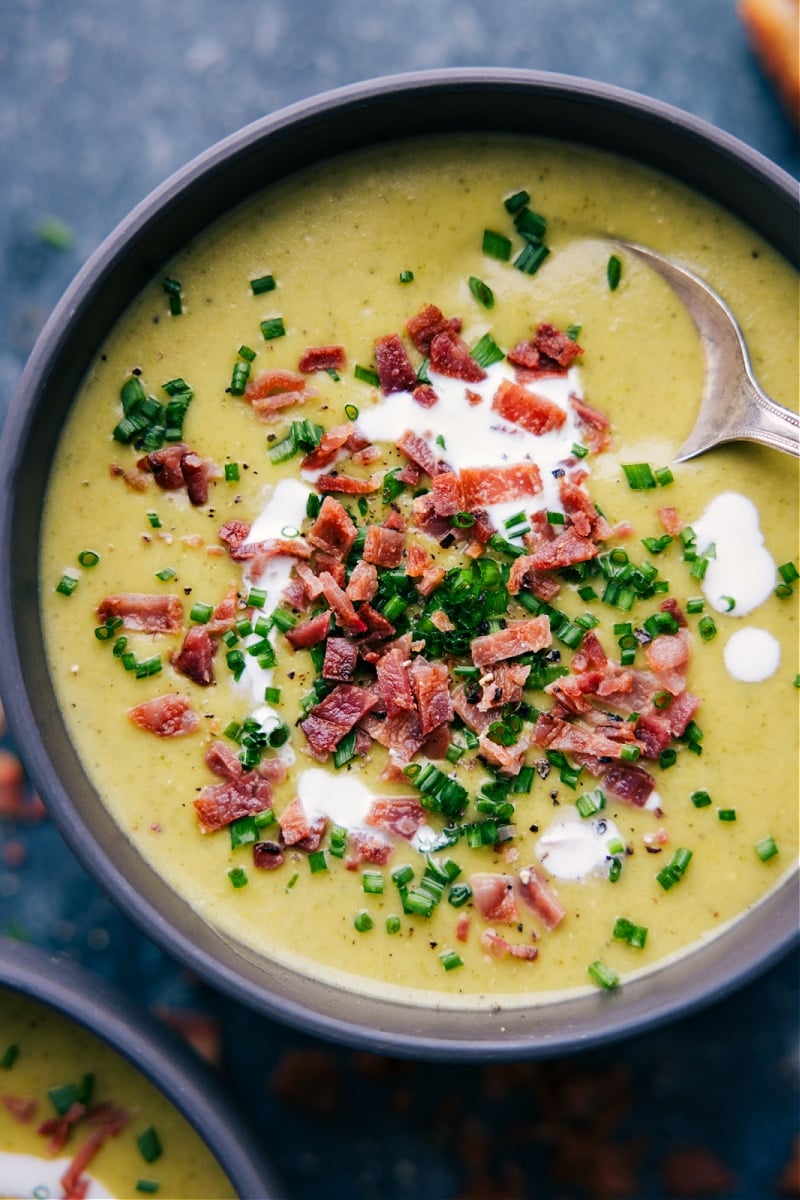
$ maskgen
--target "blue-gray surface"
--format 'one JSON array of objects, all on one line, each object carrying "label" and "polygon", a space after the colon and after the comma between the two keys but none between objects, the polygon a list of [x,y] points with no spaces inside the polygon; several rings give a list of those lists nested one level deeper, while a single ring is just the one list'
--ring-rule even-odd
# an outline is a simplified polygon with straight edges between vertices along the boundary
[{"label": "blue-gray surface", "polygon": [[[513,0],[491,5],[479,0],[232,0],[132,0],[0,0],[0,417],[4,412],[39,328],[77,268],[128,209],[173,170],[213,142],[259,116],[325,89],[386,73],[458,65],[536,68],[601,79],[676,104],[746,141],[793,174],[797,169],[797,138],[750,52],[732,0]],[[122,917],[74,862],[49,823],[20,827],[0,823],[0,850],[21,840],[28,858],[13,867],[13,851],[0,861],[0,926],[71,955],[141,998],[142,1004],[200,1008],[222,1019],[224,1073],[240,1095],[297,1198],[501,1196],[665,1196],[673,1194],[660,1168],[667,1150],[708,1145],[733,1173],[721,1194],[751,1198],[773,1195],[797,1129],[798,1069],[797,954],[792,954],[755,983],[667,1028],[579,1057],[584,1100],[592,1079],[603,1079],[616,1103],[623,1082],[634,1098],[616,1122],[608,1117],[608,1095],[590,1095],[583,1114],[572,1062],[560,1061],[519,1071],[369,1060],[343,1049],[317,1056],[321,1043],[251,1013],[193,982]],[[312,1081],[305,1106],[281,1097],[280,1074],[287,1050],[299,1052]],[[572,1175],[559,1173],[564,1143],[542,1120],[542,1090],[547,1090],[563,1132],[575,1135]],[[581,1190],[577,1164],[588,1141],[594,1148],[597,1184]],[[71,234],[60,250],[42,228],[56,218]],[[608,1154],[604,1161],[591,1130],[606,1129]],[[636,1161],[636,1183],[626,1179],[621,1163]],[[703,1194],[699,1176],[684,1194]]]}]

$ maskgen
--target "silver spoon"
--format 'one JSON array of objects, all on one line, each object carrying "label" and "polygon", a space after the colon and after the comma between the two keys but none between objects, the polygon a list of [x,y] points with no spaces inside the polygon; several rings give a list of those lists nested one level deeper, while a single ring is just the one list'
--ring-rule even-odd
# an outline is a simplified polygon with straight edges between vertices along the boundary
[{"label": "silver spoon", "polygon": [[690,434],[675,456],[675,461],[685,461],[723,443],[741,439],[754,441],[800,457],[800,416],[772,400],[761,388],[753,375],[748,352],[740,327],[726,303],[704,280],[685,267],[644,246],[619,240],[618,245],[639,257],[665,278],[686,306],[700,333],[706,353],[706,377],[697,420]]}]

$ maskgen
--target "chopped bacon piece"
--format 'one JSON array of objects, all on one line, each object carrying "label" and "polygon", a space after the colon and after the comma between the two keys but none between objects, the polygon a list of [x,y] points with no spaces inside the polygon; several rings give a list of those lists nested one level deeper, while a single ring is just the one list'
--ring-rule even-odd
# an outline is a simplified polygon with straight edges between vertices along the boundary
[{"label": "chopped bacon piece", "polygon": [[396,629],[387,618],[368,603],[363,603],[358,611],[358,616],[364,623],[368,632],[367,636],[370,641],[378,641],[395,636]]},{"label": "chopped bacon piece", "polygon": [[245,816],[255,814],[272,806],[272,789],[270,783],[257,771],[249,771],[236,778],[205,787],[193,802],[202,834],[214,832]]},{"label": "chopped bacon piece", "polygon": [[533,865],[520,869],[518,884],[519,893],[532,910],[540,917],[548,930],[554,929],[565,917],[566,911],[553,889],[540,872]]},{"label": "chopped bacon piece", "polygon": [[209,485],[212,479],[217,478],[220,473],[213,461],[203,458],[191,451],[184,455],[181,461],[181,470],[190,502],[194,506],[201,506],[207,504],[209,492]]},{"label": "chopped bacon piece", "polygon": [[472,731],[479,734],[485,734],[496,715],[479,708],[477,702],[477,695],[474,702],[468,699],[464,686],[459,684],[452,689],[451,696],[455,712],[467,726]]},{"label": "chopped bacon piece", "polygon": [[517,595],[525,586],[538,598],[549,602],[560,592],[560,585],[557,579],[535,568],[533,564],[533,559],[531,555],[523,555],[514,559],[510,568],[507,588],[510,595]]},{"label": "chopped bacon piece", "polygon": [[406,430],[399,439],[397,445],[399,450],[413,463],[432,478],[441,473],[445,469],[430,444],[426,439],[410,430]]},{"label": "chopped bacon piece", "polygon": [[437,403],[439,398],[437,393],[433,387],[429,384],[421,384],[413,389],[412,394],[415,401],[423,408],[431,408]]},{"label": "chopped bacon piece", "polygon": [[431,567],[435,565],[435,561],[431,555],[417,542],[412,542],[409,546],[406,558],[405,570],[407,575],[412,578],[419,578]]},{"label": "chopped bacon piece", "polygon": [[673,695],[677,695],[685,689],[685,674],[689,659],[690,643],[690,636],[687,630],[681,629],[675,634],[661,634],[645,647],[645,657],[649,666],[655,675],[659,685]]},{"label": "chopped bacon piece", "polygon": [[161,737],[183,736],[195,732],[199,726],[199,719],[186,697],[175,693],[168,693],[143,702],[129,709],[126,714],[134,724]]},{"label": "chopped bacon piece", "polygon": [[399,647],[393,646],[375,664],[379,692],[382,704],[387,716],[391,718],[415,710],[415,699],[407,664],[407,657]]},{"label": "chopped bacon piece", "polygon": [[372,801],[366,820],[367,825],[382,828],[409,841],[414,837],[425,818],[425,812],[419,800],[412,796],[393,796],[389,797],[379,797]]},{"label": "chopped bacon piece", "polygon": [[486,872],[473,873],[469,880],[476,909],[485,920],[494,922],[513,923],[518,920],[518,914],[513,877],[502,873]]},{"label": "chopped bacon piece", "polygon": [[515,657],[522,654],[535,652],[550,645],[552,641],[550,623],[546,613],[539,616],[509,622],[506,628],[474,639],[472,646],[472,657],[475,664],[482,668],[503,660]]},{"label": "chopped bacon piece", "polygon": [[245,391],[245,398],[252,406],[257,415],[262,419],[269,420],[283,408],[304,402],[312,393],[306,388],[306,382],[303,375],[281,369],[268,369],[262,372],[247,384]]},{"label": "chopped bacon piece", "polygon": [[433,337],[442,332],[449,331],[460,333],[462,326],[461,318],[446,318],[437,306],[430,304],[424,307],[419,313],[407,321],[406,328],[417,351],[424,357],[429,357]]},{"label": "chopped bacon piece", "polygon": [[344,563],[339,559],[320,550],[313,553],[311,565],[318,578],[324,572],[331,574],[338,585],[344,589],[347,578],[347,571]]},{"label": "chopped bacon piece", "polygon": [[608,444],[610,427],[610,422],[607,416],[592,406],[574,392],[569,395],[569,402],[580,424],[585,431],[585,436],[590,448],[596,453],[602,452]]},{"label": "chopped bacon piece", "polygon": [[452,632],[456,627],[454,623],[443,609],[437,609],[430,613],[429,618],[432,624],[441,632]]},{"label": "chopped bacon piece", "polygon": [[600,759],[620,759],[624,744],[592,729],[568,722],[547,712],[542,712],[537,719],[534,731],[534,740],[539,746],[585,755],[595,756]]},{"label": "chopped bacon piece", "polygon": [[428,492],[414,498],[412,505],[412,522],[419,530],[436,539],[440,540],[446,536],[453,537],[453,531],[448,517],[438,515],[435,506],[435,496],[433,492]]},{"label": "chopped bacon piece", "polygon": [[208,622],[204,625],[210,634],[217,635],[224,633],[232,627],[235,621],[238,607],[238,592],[235,584],[231,584],[222,600],[216,605]]},{"label": "chopped bacon piece", "polygon": [[113,618],[121,618],[124,628],[149,633],[174,633],[181,629],[183,621],[183,608],[180,598],[175,595],[155,595],[136,593],[118,593],[106,597],[97,608],[98,619],[102,624]]},{"label": "chopped bacon piece", "polygon": [[335,749],[343,737],[377,705],[377,696],[367,689],[351,684],[339,684],[332,692],[313,708],[300,725],[312,751],[317,754],[325,754]]},{"label": "chopped bacon piece", "polygon": [[305,596],[307,601],[313,601],[319,598],[323,594],[323,589],[318,577],[311,568],[305,562],[298,561],[295,567],[295,573],[301,582]]},{"label": "chopped bacon piece", "polygon": [[72,1126],[82,1119],[86,1111],[85,1105],[75,1101],[63,1115],[45,1120],[38,1128],[38,1133],[49,1138],[47,1152],[53,1158],[61,1151],[69,1136]]},{"label": "chopped bacon piece", "polygon": [[678,514],[677,509],[673,506],[666,506],[657,510],[657,516],[665,532],[673,536],[678,536],[684,527],[684,523]]},{"label": "chopped bacon piece", "polygon": [[367,624],[356,611],[352,602],[330,573],[325,571],[320,574],[319,579],[325,598],[333,611],[339,624],[350,633],[363,633],[367,628]]},{"label": "chopped bacon piece", "polygon": [[486,378],[486,372],[472,356],[468,347],[459,334],[449,328],[434,335],[430,345],[430,366],[432,370],[448,377],[460,379],[469,382],[478,382]]},{"label": "chopped bacon piece", "polygon": [[201,686],[210,686],[214,681],[213,659],[216,649],[216,645],[205,625],[198,625],[190,628],[185,635],[181,648],[172,658],[172,664],[175,669]]},{"label": "chopped bacon piece", "polygon": [[176,490],[184,487],[185,479],[181,467],[183,457],[189,452],[189,448],[185,443],[179,442],[168,445],[150,453],[139,460],[137,464],[140,470],[149,471],[152,475],[157,485],[164,490]]},{"label": "chopped bacon piece", "polygon": [[403,342],[398,334],[390,334],[376,339],[374,344],[376,368],[380,382],[381,389],[385,395],[403,391],[412,391],[418,384],[416,372],[409,358]]},{"label": "chopped bacon piece", "polygon": [[468,942],[469,931],[471,923],[470,915],[463,911],[459,916],[456,927],[456,936],[459,941],[464,942]]},{"label": "chopped bacon piece", "polygon": [[560,366],[566,368],[578,356],[583,353],[582,347],[565,333],[561,332],[549,323],[543,322],[538,325],[534,339],[534,344],[540,353]]},{"label": "chopped bacon piece", "polygon": [[36,1098],[31,1096],[21,1096],[4,1093],[0,1095],[0,1101],[15,1121],[22,1124],[29,1124],[33,1119],[37,1109],[38,1103]]},{"label": "chopped bacon piece", "polygon": [[370,525],[367,530],[363,551],[363,557],[366,562],[388,568],[395,568],[399,566],[402,560],[405,540],[404,534],[397,530],[377,525]]},{"label": "chopped bacon piece", "polygon": [[298,371],[305,373],[312,373],[320,371],[337,371],[343,369],[346,363],[346,355],[344,347],[340,345],[325,345],[306,348],[301,356],[298,365]]},{"label": "chopped bacon piece", "polygon": [[536,946],[518,943],[512,943],[498,934],[492,929],[482,931],[480,939],[483,949],[494,958],[513,957],[533,962],[538,956],[538,950]]},{"label": "chopped bacon piece", "polygon": [[414,710],[397,716],[381,719],[370,714],[360,723],[373,739],[391,751],[401,762],[408,763],[424,744],[426,736],[422,733],[418,713]]},{"label": "chopped bacon piece", "polygon": [[321,550],[337,559],[342,560],[347,557],[357,536],[357,530],[355,525],[341,503],[331,496],[326,496],[321,505],[319,514],[307,533],[308,541]]},{"label": "chopped bacon piece", "polygon": [[603,788],[619,799],[636,807],[644,807],[655,786],[655,781],[648,771],[637,764],[615,762],[608,765],[603,772]]},{"label": "chopped bacon piece", "polygon": [[493,665],[480,681],[482,693],[477,705],[480,710],[485,711],[509,703],[518,703],[522,698],[523,688],[531,669],[528,664],[501,662]]},{"label": "chopped bacon piece", "polygon": [[350,682],[353,678],[358,660],[358,646],[348,638],[338,637],[328,637],[325,647],[325,654],[321,673],[323,678],[331,681],[342,682]]},{"label": "chopped bacon piece", "polygon": [[566,475],[559,480],[559,493],[564,510],[577,534],[583,537],[591,537],[595,542],[607,539],[611,533],[611,528],[605,519],[597,510],[585,489],[577,484]]},{"label": "chopped bacon piece", "polygon": [[386,865],[392,854],[394,848],[392,844],[380,835],[359,830],[355,830],[350,836],[350,840],[355,852],[353,864],[355,866],[364,862],[376,865]]},{"label": "chopped bacon piece", "polygon": [[556,429],[560,429],[566,420],[566,413],[555,403],[530,391],[520,384],[505,379],[500,385],[492,401],[492,408],[505,419],[536,435],[542,435]]},{"label": "chopped bacon piece", "polygon": [[318,445],[303,458],[301,465],[303,469],[312,470],[320,469],[329,466],[336,458],[339,452],[348,442],[351,437],[355,427],[350,421],[340,425],[332,427],[324,433]]},{"label": "chopped bacon piece", "polygon": [[396,472],[396,479],[411,488],[416,488],[419,484],[422,473],[421,469],[414,462],[408,462],[404,468]]},{"label": "chopped bacon piece", "polygon": [[511,747],[495,741],[486,733],[479,734],[479,751],[481,756],[499,768],[506,775],[517,775],[523,764],[530,745],[530,735],[527,731],[517,735],[517,740]]},{"label": "chopped bacon piece", "polygon": [[218,530],[217,537],[227,546],[229,555],[233,561],[239,561],[247,558],[249,554],[241,552],[247,541],[251,524],[237,520],[230,520]]},{"label": "chopped bacon piece", "polygon": [[361,559],[356,564],[352,571],[345,590],[347,597],[353,601],[371,601],[378,589],[378,578],[376,566]]},{"label": "chopped bacon piece", "polygon": [[431,663],[420,655],[413,659],[409,670],[418,708],[421,730],[426,735],[441,724],[452,722],[454,712],[449,691],[449,669],[445,663]]},{"label": "chopped bacon piece", "polygon": [[572,671],[581,672],[591,670],[603,672],[609,667],[609,661],[603,648],[597,636],[593,630],[588,630],[584,636],[580,646],[573,656],[572,663]]},{"label": "chopped bacon piece", "polygon": [[278,818],[282,837],[285,845],[311,850],[318,848],[327,823],[325,817],[317,817],[312,820],[307,815],[299,798],[294,798]]},{"label": "chopped bacon piece", "polygon": [[687,626],[687,621],[678,601],[671,596],[666,598],[659,603],[659,609],[664,612],[668,613],[677,623],[679,627],[683,627]]},{"label": "chopped bacon piece", "polygon": [[306,649],[324,640],[328,635],[331,619],[331,612],[326,610],[286,631],[286,638],[295,649]]},{"label": "chopped bacon piece", "polygon": [[505,466],[478,468],[465,468],[456,475],[448,472],[437,475],[433,481],[434,507],[437,515],[449,517],[461,511],[473,511],[486,508],[494,504],[525,498],[538,494],[542,488],[540,473],[535,463],[520,463]]},{"label": "chopped bacon piece", "polygon": [[283,864],[285,856],[279,843],[272,841],[261,841],[253,844],[253,862],[255,867],[262,870],[274,870]]},{"label": "chopped bacon piece", "polygon": [[418,590],[422,596],[426,597],[432,594],[445,578],[446,572],[445,568],[441,565],[435,564],[424,572],[417,586]]},{"label": "chopped bacon piece", "polygon": [[228,780],[234,780],[240,778],[244,772],[242,763],[238,756],[227,744],[216,740],[207,751],[205,755],[205,761],[214,774]]},{"label": "chopped bacon piece", "polygon": [[538,546],[531,555],[534,570],[552,570],[591,560],[598,555],[598,546],[588,538],[580,536],[569,526],[564,532],[553,539]]},{"label": "chopped bacon piece", "polygon": [[324,494],[337,493],[351,495],[364,495],[376,492],[380,486],[380,481],[374,476],[368,479],[360,478],[336,472],[318,476],[315,487],[318,492]]}]

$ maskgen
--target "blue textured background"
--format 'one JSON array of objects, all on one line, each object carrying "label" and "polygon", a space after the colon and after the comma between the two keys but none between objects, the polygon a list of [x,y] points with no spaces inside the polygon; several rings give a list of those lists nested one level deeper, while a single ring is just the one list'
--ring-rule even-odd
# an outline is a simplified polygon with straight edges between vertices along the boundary
[{"label": "blue textured background", "polygon": [[[533,68],[590,76],[676,104],[732,133],[797,175],[798,140],[752,55],[732,0],[508,0],[500,5],[477,0],[231,0],[130,0],[0,0],[0,418],[4,413],[39,328],[78,267],[124,214],[165,176],[211,143],[267,112],[325,89],[384,73],[457,65]],[[392,1062],[331,1047],[261,1018],[193,981],[128,923],[85,875],[48,822],[23,825],[0,820],[0,928],[68,954],[140,998],[143,1005],[193,1009],[220,1018],[223,1068],[298,1200],[472,1198],[663,1197],[680,1194],[663,1176],[667,1153],[696,1145],[710,1148],[732,1175],[718,1194],[750,1200],[774,1195],[798,1128],[798,955],[794,952],[757,981],[715,1005],[668,1027],[576,1058],[504,1068]],[[41,222],[54,216],[70,229],[73,243],[60,251],[42,239]],[[282,1082],[291,1063],[300,1063],[310,1082],[301,1095]],[[707,1195],[696,1175],[682,1195]]]}]

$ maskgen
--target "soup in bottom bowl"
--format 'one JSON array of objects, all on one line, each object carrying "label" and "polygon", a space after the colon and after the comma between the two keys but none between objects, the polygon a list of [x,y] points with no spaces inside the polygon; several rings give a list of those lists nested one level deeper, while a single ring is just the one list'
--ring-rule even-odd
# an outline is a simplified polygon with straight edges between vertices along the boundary
[{"label": "soup in bottom bowl", "polygon": [[157,1195],[195,1200],[237,1196],[209,1148],[164,1094],[107,1044],[54,1009],[8,988],[0,988],[0,1197],[89,1198]]},{"label": "soup in bottom bowl", "polygon": [[530,1006],[618,984],[671,962],[730,926],[795,870],[797,464],[748,444],[721,449],[695,463],[671,464],[702,394],[703,350],[690,319],[666,284],[612,238],[644,243],[686,262],[718,289],[740,318],[761,382],[779,401],[796,406],[796,275],[765,241],[703,197],[630,161],[555,141],[482,135],[403,142],[323,163],[251,199],[164,266],[101,348],[65,426],[46,499],[40,567],[42,620],[53,679],[68,730],[96,790],[135,849],[226,939],[344,989],[442,1009]]}]

